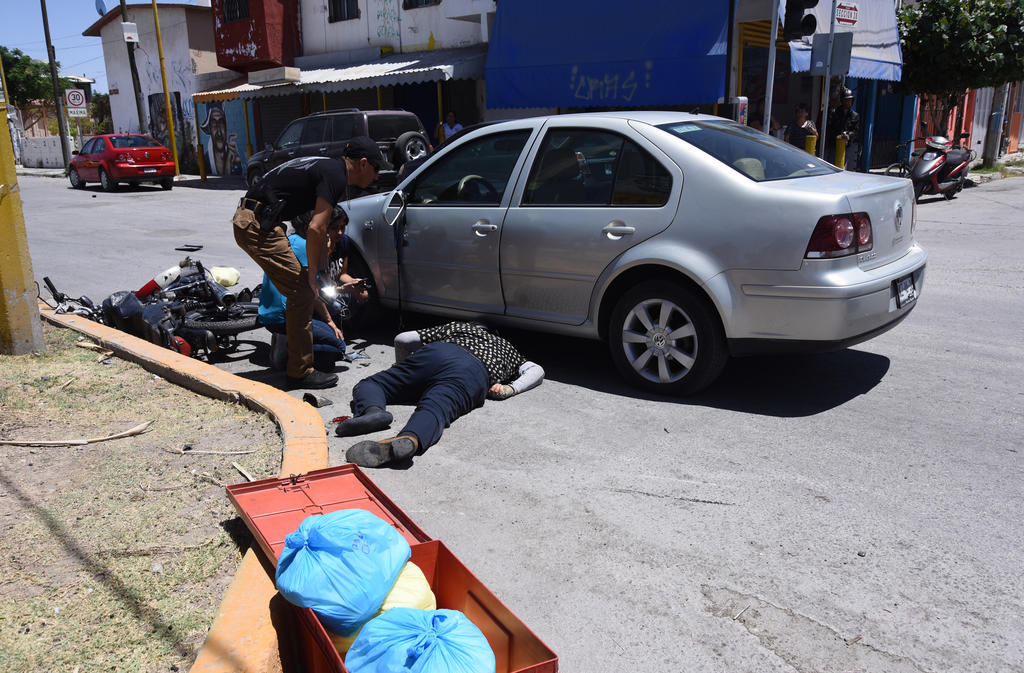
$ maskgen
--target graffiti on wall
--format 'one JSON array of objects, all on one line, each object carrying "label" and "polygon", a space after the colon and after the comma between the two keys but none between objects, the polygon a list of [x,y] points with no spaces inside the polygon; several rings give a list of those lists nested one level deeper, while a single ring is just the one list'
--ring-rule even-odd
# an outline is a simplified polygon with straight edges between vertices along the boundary
[{"label": "graffiti on wall", "polygon": [[[182,111],[180,91],[173,91],[171,95],[171,103],[179,167],[182,172],[193,172],[197,170],[194,149],[193,145],[186,136],[186,128]],[[148,98],[148,112],[150,131],[150,135],[167,147],[171,148],[165,101],[163,92],[150,94]]]},{"label": "graffiti on wall", "polygon": [[200,140],[203,150],[203,160],[210,175],[242,175],[246,162],[244,154],[238,150],[238,136],[244,137],[243,101],[237,101],[211,102],[199,105],[200,133]]},{"label": "graffiti on wall", "polygon": [[605,103],[614,105],[618,102],[631,102],[639,87],[650,88],[652,77],[652,63],[648,60],[644,65],[644,72],[638,76],[635,70],[615,72],[582,73],[580,66],[573,66],[570,73],[570,88],[575,99],[599,104]]},{"label": "graffiti on wall", "polygon": [[376,13],[377,23],[377,37],[385,39],[398,39],[400,36],[400,27],[398,9],[398,4],[393,0],[376,0],[377,9]]}]

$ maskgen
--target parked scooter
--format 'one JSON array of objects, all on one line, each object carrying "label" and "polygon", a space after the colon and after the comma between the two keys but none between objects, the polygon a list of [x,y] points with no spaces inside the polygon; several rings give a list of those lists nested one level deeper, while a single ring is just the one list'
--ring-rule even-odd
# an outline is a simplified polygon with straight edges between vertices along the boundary
[{"label": "parked scooter", "polygon": [[[897,151],[901,156],[908,146],[912,147],[915,141],[925,140],[925,149],[911,153],[910,161],[904,160],[891,165],[886,170],[886,175],[910,178],[914,186],[915,200],[926,194],[941,195],[948,200],[953,198],[964,187],[971,162],[976,156],[975,150],[968,148],[954,147],[953,143],[943,136],[930,136],[913,139],[897,147]],[[970,133],[961,133],[959,139],[963,140],[969,138]],[[926,133],[927,126],[923,125]]]}]

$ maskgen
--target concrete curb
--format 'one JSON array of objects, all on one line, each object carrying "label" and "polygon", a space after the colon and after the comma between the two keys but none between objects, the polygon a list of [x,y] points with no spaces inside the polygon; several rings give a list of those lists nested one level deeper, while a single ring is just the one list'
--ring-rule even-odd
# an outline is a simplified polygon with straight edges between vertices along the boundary
[{"label": "concrete curb", "polygon": [[[56,325],[72,329],[94,340],[120,357],[140,365],[145,369],[181,386],[210,397],[241,402],[251,409],[267,413],[276,421],[283,439],[282,477],[328,467],[328,448],[323,419],[313,407],[275,388],[239,377],[204,363],[79,316],[55,313],[48,305],[40,303],[41,318]],[[277,591],[270,573],[251,547],[244,555],[233,581],[227,590],[209,632],[190,673],[276,673],[282,670],[280,637],[274,623],[287,623],[289,617],[280,601],[274,601]]]}]

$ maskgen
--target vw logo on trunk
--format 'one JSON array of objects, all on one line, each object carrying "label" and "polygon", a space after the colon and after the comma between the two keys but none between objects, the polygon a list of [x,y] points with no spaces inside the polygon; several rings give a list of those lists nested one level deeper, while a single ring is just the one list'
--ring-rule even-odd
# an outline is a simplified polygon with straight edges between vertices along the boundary
[{"label": "vw logo on trunk", "polygon": [[903,209],[902,204],[897,203],[896,208],[894,222],[896,231],[900,231],[902,226],[903,213]]},{"label": "vw logo on trunk", "polygon": [[149,158],[149,152],[145,152],[144,155],[145,158]]}]

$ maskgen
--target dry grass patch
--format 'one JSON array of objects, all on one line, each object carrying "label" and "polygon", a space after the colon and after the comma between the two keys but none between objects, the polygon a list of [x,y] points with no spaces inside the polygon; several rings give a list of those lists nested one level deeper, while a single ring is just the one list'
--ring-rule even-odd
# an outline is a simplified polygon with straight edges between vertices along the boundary
[{"label": "dry grass patch", "polygon": [[[151,420],[156,422],[142,435],[88,445],[52,447],[0,446],[0,544],[4,550],[0,578],[0,646],[4,670],[32,672],[75,671],[185,671],[192,662],[249,539],[219,484],[244,481],[231,464],[235,460],[257,479],[278,475],[282,443],[272,421],[243,407],[198,396],[117,358],[98,363],[96,353],[75,346],[78,334],[46,324],[47,352],[22,356],[0,356],[0,439],[64,440],[106,436]],[[254,451],[243,455],[178,454],[187,443],[196,451]]]}]

